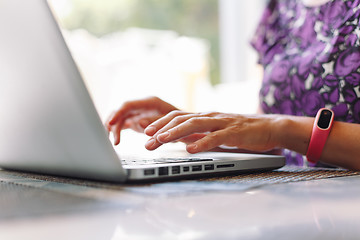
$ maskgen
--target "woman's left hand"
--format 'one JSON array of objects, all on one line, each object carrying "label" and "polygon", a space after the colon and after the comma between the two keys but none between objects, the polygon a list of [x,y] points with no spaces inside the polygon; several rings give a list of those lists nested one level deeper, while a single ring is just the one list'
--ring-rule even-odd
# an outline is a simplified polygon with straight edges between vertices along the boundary
[{"label": "woman's left hand", "polygon": [[266,115],[248,116],[236,114],[230,114],[214,112],[206,113],[190,113],[179,111],[173,111],[154,122],[146,128],[144,132],[152,138],[144,146],[149,150],[154,150],[163,144],[176,141],[182,141],[188,144],[186,149],[190,153],[195,153],[210,150],[221,145],[224,145],[252,151],[263,152],[279,147],[278,139],[275,135],[276,131],[274,129],[276,125],[277,115]]}]

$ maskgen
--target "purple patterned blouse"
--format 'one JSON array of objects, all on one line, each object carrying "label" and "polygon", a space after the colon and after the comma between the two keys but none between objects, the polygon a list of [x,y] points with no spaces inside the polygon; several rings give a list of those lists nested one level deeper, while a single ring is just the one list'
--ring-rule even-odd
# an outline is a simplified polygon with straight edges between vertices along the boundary
[{"label": "purple patterned blouse", "polygon": [[[320,6],[314,7],[305,7],[301,0],[270,0],[259,25],[251,42],[253,46],[259,53],[259,61],[264,67],[264,78],[260,93],[260,103],[264,112],[304,116],[315,116],[319,108],[326,107],[331,108],[335,114],[335,120],[356,123],[360,123],[360,0],[334,0]],[[303,165],[303,159],[302,155],[285,150],[287,164]]]}]

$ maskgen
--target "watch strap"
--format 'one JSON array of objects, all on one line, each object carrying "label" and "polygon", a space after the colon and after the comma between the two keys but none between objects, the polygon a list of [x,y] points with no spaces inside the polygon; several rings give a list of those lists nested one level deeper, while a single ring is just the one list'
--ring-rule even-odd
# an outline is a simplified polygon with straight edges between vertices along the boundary
[{"label": "watch strap", "polygon": [[[318,112],[315,119],[309,144],[307,151],[306,156],[309,162],[315,164],[320,158],[324,147],[331,129],[333,124],[334,114],[330,109],[323,108],[318,111]],[[328,111],[325,113],[331,113],[331,117],[328,119],[322,119],[323,116],[324,118],[324,111]],[[324,121],[326,122],[324,127]]]}]

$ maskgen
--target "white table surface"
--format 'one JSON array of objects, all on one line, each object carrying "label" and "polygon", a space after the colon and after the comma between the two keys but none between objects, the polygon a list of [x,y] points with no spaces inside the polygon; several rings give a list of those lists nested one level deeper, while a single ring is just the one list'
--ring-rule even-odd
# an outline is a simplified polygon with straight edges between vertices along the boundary
[{"label": "white table surface", "polygon": [[95,189],[79,192],[80,195],[101,199],[106,195],[109,207],[92,211],[80,211],[3,219],[0,222],[0,239],[136,239],[187,239],[282,239],[360,239],[360,176],[351,176],[308,181],[265,185],[257,187],[247,187],[234,189],[225,185],[213,186],[205,191],[192,191],[191,188],[196,186],[187,186],[188,191],[176,191],[176,183],[170,183],[170,191],[161,191],[153,190],[149,191],[125,189],[121,190],[109,190]]}]

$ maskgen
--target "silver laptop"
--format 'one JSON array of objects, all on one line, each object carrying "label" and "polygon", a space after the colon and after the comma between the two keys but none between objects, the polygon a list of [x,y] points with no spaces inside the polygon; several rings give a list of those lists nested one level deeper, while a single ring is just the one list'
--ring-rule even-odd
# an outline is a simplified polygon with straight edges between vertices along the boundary
[{"label": "silver laptop", "polygon": [[0,168],[96,180],[122,182],[136,180],[149,180],[173,178],[182,178],[186,176],[196,176],[230,172],[275,169],[283,166],[285,162],[282,156],[242,154],[206,153],[188,156],[191,158],[169,159],[143,159],[144,161],[135,161],[133,165],[125,164],[114,149],[76,66],[62,36],[58,26],[46,1],[42,0],[0,0]]}]

